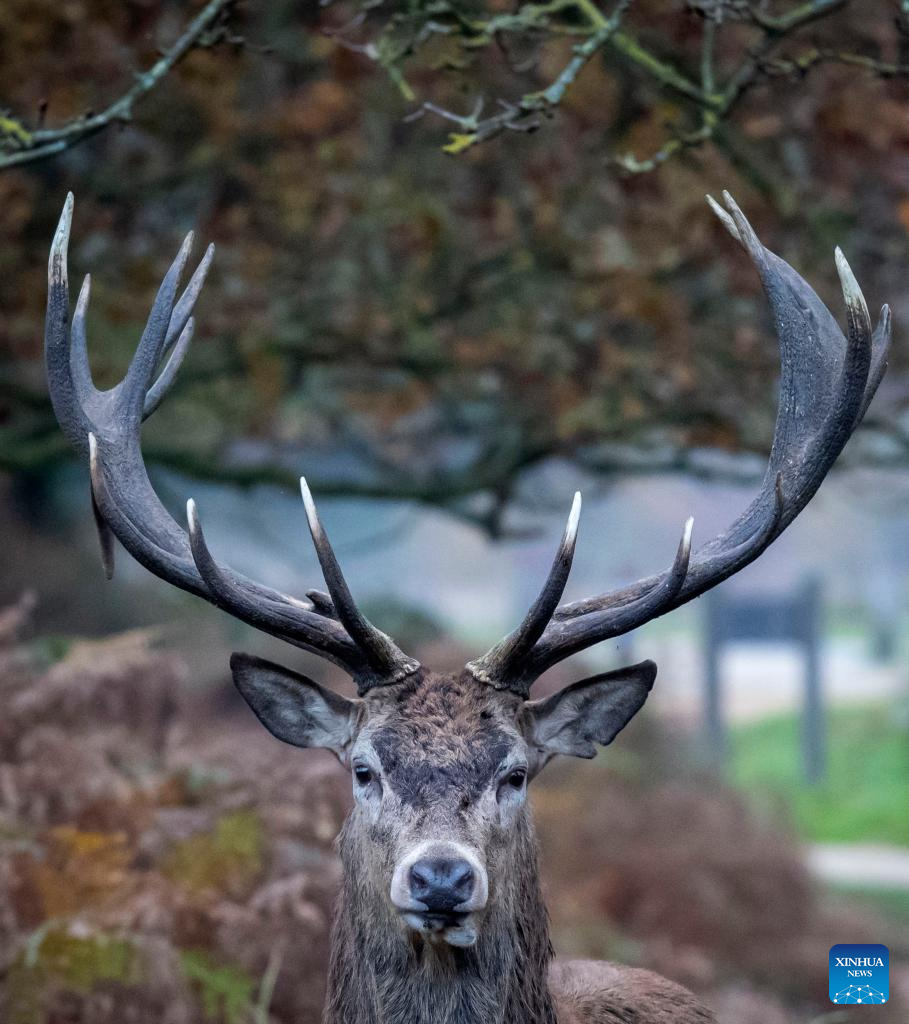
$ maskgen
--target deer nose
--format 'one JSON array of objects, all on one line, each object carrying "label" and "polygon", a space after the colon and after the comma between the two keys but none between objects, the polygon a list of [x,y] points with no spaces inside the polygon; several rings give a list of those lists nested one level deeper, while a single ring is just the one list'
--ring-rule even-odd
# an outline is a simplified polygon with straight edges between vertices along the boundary
[{"label": "deer nose", "polygon": [[475,876],[473,868],[466,860],[460,859],[427,858],[418,861],[411,867],[409,875],[411,894],[414,899],[424,904],[429,912],[450,912],[470,899],[474,891]]}]

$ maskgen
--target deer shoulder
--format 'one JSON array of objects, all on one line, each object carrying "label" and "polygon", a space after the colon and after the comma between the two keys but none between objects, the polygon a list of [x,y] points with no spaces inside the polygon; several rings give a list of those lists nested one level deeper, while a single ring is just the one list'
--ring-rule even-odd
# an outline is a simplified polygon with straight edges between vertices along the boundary
[{"label": "deer shoulder", "polygon": [[556,960],[550,968],[549,979],[559,1024],[712,1024],[716,1017],[686,989],[648,970],[624,967],[603,961],[579,960]]}]

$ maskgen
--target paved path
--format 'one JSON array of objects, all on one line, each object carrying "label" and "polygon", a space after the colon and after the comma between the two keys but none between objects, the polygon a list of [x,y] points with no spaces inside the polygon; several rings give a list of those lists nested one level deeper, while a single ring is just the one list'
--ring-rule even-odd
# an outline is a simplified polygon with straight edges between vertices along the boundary
[{"label": "paved path", "polygon": [[871,844],[815,844],[808,848],[807,857],[809,866],[815,875],[827,882],[848,887],[898,889],[909,891],[909,849]]}]

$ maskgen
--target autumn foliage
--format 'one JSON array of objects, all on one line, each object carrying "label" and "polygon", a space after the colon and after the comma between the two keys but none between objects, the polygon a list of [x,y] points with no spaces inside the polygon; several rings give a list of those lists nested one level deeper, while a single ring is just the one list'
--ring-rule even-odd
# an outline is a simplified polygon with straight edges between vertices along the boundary
[{"label": "autumn foliage", "polygon": [[[371,4],[370,21],[338,38],[360,9],[358,4],[240,6],[232,15],[239,42],[194,50],[136,110],[133,122],[95,136],[53,160],[0,173],[0,332],[5,359],[0,382],[0,465],[22,476],[47,471],[70,457],[47,407],[40,356],[45,254],[67,188],[77,193],[72,274],[94,273],[89,346],[99,383],[118,380],[139,335],[157,283],[188,227],[218,246],[214,272],[198,310],[197,339],[175,394],[147,429],[147,459],[206,479],[291,485],[302,468],[318,493],[411,497],[473,516],[494,530],[528,471],[552,458],[570,459],[601,475],[663,468],[707,472],[699,453],[763,451],[772,429],[776,351],[755,273],[703,203],[704,192],[731,189],[767,243],[814,283],[834,311],[842,308],[831,252],[843,246],[873,308],[889,300],[898,324],[909,256],[905,186],[909,157],[905,80],[864,67],[822,62],[803,71],[785,64],[811,47],[845,46],[870,58],[899,63],[901,40],[888,3],[868,0],[800,29],[712,139],[641,175],[626,175],[610,158],[617,152],[652,153],[686,114],[683,101],[611,51],[587,63],[552,116],[533,134],[507,132],[454,158],[441,150],[448,128],[432,116],[406,121],[422,100],[468,111],[477,95],[509,98],[548,82],[566,60],[565,43],[532,46],[530,64],[485,44],[464,64],[449,60],[450,36],[399,62],[418,99],[408,100],[385,68],[344,41],[370,39],[403,4]],[[12,1],[0,13],[0,98],[25,121],[59,125],[118,96],[135,66],[148,67],[185,23],[181,5],[38,4]],[[632,4],[622,25],[661,57],[696,75],[704,18],[696,5]],[[883,440],[903,399],[882,394],[856,459],[902,460],[900,435]],[[755,27],[732,18],[717,35],[715,62],[719,77],[729,76],[755,40]],[[891,380],[902,368],[898,345]]]},{"label": "autumn foliage", "polygon": [[[5,711],[0,734],[0,1017],[10,1024],[120,1024],[125,1021],[185,1024],[295,1024],[318,1021],[323,996],[331,910],[340,870],[332,845],[349,801],[345,775],[328,754],[294,751],[272,739],[247,713],[193,691],[178,658],[152,646],[145,634],[128,634],[100,642],[24,642],[29,611],[26,601],[0,616],[0,695]],[[699,990],[716,1005],[728,1024],[806,1021],[825,999],[825,939],[834,931],[881,941],[881,923],[825,905],[806,874],[793,843],[731,793],[664,775],[661,732],[646,724],[633,728],[614,769],[596,763],[558,769],[536,786],[535,804],[543,842],[543,867],[557,944],[563,953],[602,956],[651,966]]]}]

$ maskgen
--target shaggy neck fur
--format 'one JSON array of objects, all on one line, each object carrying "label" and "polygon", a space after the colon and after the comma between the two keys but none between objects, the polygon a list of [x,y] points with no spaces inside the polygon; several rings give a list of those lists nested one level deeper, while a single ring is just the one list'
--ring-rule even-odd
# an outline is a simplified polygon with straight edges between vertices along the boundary
[{"label": "shaggy neck fur", "polygon": [[551,952],[546,911],[539,888],[536,842],[529,816],[525,813],[506,855],[508,863],[491,878],[491,898],[476,945],[467,949],[434,946],[404,933],[386,895],[363,867],[369,863],[356,827],[349,818],[339,840],[345,875],[334,922],[328,993],[322,1024],[555,1024],[556,1019],[547,983]]}]

